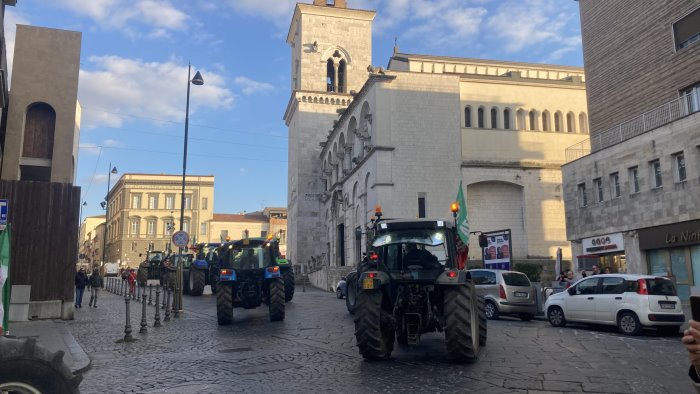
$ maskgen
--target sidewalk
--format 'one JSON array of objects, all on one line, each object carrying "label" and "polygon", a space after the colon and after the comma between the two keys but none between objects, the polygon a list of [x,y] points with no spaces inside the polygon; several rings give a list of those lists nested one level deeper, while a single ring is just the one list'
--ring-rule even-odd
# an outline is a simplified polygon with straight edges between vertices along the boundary
[{"label": "sidewalk", "polygon": [[83,372],[89,369],[91,364],[91,360],[67,328],[67,322],[60,320],[36,320],[38,321],[18,322],[10,322],[9,327],[11,337],[21,338],[32,338],[36,339],[38,344],[43,347],[52,352],[62,350],[65,354],[63,359],[68,368],[75,373]]}]

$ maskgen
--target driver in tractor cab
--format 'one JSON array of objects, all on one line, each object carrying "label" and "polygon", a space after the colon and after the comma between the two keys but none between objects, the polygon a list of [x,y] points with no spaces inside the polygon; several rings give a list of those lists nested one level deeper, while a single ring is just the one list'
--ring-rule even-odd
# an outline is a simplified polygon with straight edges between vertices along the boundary
[{"label": "driver in tractor cab", "polygon": [[258,268],[258,260],[255,255],[255,249],[244,249],[241,257],[240,264],[243,270],[254,269]]},{"label": "driver in tractor cab", "polygon": [[407,243],[406,246],[406,253],[404,257],[405,265],[403,266],[408,267],[414,265],[420,266],[424,269],[436,269],[441,267],[436,256],[424,249],[419,249],[415,243]]}]

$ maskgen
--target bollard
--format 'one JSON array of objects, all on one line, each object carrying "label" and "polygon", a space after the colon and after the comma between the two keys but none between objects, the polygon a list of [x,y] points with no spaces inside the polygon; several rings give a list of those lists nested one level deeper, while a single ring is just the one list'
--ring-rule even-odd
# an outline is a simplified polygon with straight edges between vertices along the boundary
[{"label": "bollard", "polygon": [[127,282],[126,280],[122,280],[122,284],[120,294],[118,295],[122,296],[126,296],[127,294],[126,287],[127,289]]},{"label": "bollard", "polygon": [[165,309],[165,313],[163,321],[170,321],[171,312],[170,309],[170,295],[173,292],[166,288],[165,293],[166,305]]},{"label": "bollard", "polygon": [[152,305],[152,284],[150,284],[148,285],[149,289],[148,304],[148,305]]},{"label": "bollard", "polygon": [[132,290],[130,285],[130,288],[131,298],[135,300],[136,299],[137,287],[137,283],[134,282],[133,290]]},{"label": "bollard", "polygon": [[160,289],[158,286],[156,289],[155,308],[156,306],[155,318],[153,327],[159,327],[161,326],[160,317],[160,302],[159,304]]},{"label": "bollard", "polygon": [[141,293],[141,288],[140,284],[137,283],[136,286],[137,284],[137,291],[136,300],[139,301],[140,301]]},{"label": "bollard", "polygon": [[133,341],[133,338],[131,334],[132,331],[130,323],[130,299],[127,297],[125,297],[126,311],[126,324],[124,332],[125,334],[124,338],[124,342],[129,342]]},{"label": "bollard", "polygon": [[113,285],[114,283],[113,278],[109,278],[108,281],[108,291],[113,293]]},{"label": "bollard", "polygon": [[161,309],[165,310],[166,306],[166,302],[165,293],[167,292],[167,288],[166,286],[162,286],[162,288],[163,296]]},{"label": "bollard", "polygon": [[139,333],[147,333],[147,313],[146,298],[142,296],[142,302],[141,300],[142,306],[142,317],[140,325],[141,327]]}]

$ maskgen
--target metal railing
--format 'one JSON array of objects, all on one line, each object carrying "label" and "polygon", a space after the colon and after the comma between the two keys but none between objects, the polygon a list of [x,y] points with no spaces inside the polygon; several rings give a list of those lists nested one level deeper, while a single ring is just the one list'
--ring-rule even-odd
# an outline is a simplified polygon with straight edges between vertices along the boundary
[{"label": "metal railing", "polygon": [[576,144],[566,149],[566,158],[567,162],[572,161],[592,153],[622,142],[677,120],[693,113],[700,111],[700,89],[694,89],[691,92],[618,125],[594,136],[589,139]]}]

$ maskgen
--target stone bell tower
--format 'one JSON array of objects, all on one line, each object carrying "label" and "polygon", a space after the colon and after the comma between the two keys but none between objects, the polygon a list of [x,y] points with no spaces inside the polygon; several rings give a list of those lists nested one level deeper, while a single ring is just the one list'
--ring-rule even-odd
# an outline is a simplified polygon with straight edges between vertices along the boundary
[{"label": "stone bell tower", "polygon": [[321,177],[320,143],[324,142],[333,125],[333,121],[338,119],[338,110],[347,107],[352,100],[351,91],[359,91],[367,79],[367,67],[371,65],[372,23],[376,12],[347,8],[347,0],[314,0],[312,4],[297,3],[286,42],[291,46],[291,96],[283,118],[289,129],[288,166],[288,239],[287,256],[294,264],[321,263],[327,264],[328,250],[323,228],[320,197],[324,189],[324,181]]}]

